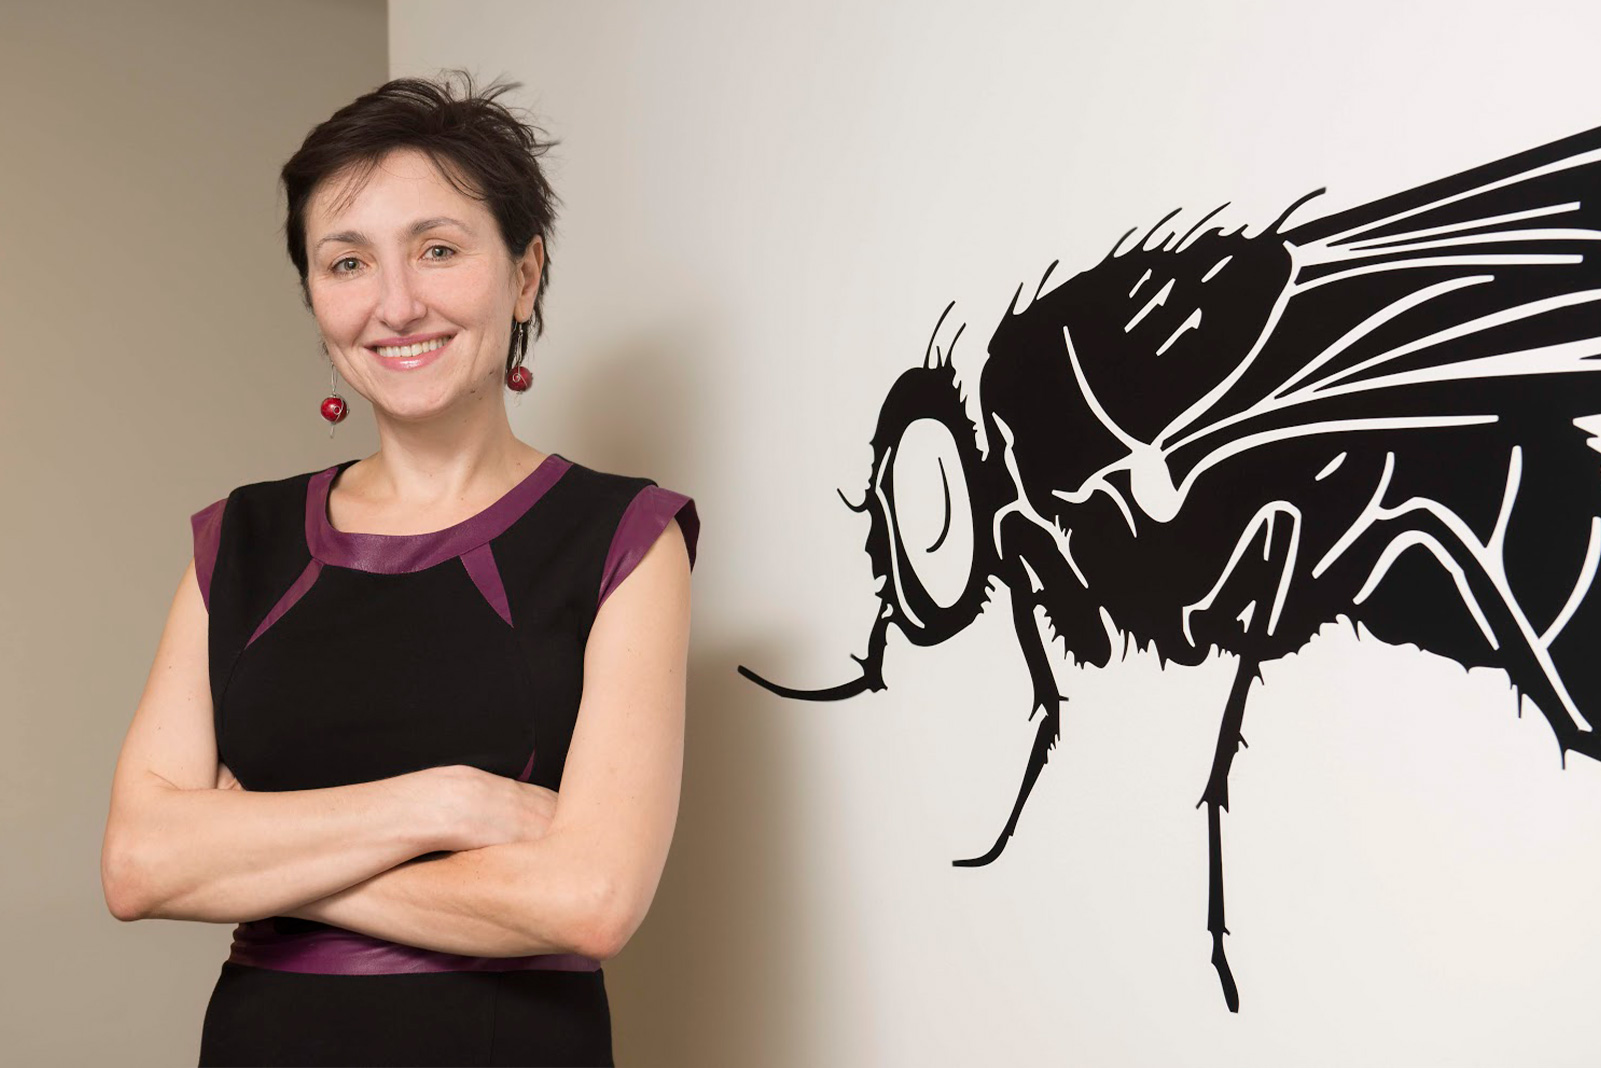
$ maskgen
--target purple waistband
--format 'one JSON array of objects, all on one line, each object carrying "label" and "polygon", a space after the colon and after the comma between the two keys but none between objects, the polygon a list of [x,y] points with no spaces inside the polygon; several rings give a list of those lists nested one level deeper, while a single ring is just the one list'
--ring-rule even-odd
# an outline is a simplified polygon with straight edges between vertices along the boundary
[{"label": "purple waistband", "polygon": [[281,933],[270,918],[236,925],[229,961],[237,964],[283,971],[320,974],[367,975],[437,972],[530,970],[594,971],[602,967],[598,960],[575,954],[548,954],[512,957],[479,957],[435,951],[401,944],[332,926],[301,932]]}]

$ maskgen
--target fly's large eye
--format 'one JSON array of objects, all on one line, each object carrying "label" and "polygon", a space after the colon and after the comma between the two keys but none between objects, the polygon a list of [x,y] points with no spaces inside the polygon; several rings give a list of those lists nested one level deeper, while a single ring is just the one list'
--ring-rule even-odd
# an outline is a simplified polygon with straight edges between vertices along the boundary
[{"label": "fly's large eye", "polygon": [[974,562],[972,506],[956,441],[944,422],[924,417],[911,422],[904,431],[891,462],[893,521],[906,564],[932,601],[942,609],[955,605],[968,585]]}]

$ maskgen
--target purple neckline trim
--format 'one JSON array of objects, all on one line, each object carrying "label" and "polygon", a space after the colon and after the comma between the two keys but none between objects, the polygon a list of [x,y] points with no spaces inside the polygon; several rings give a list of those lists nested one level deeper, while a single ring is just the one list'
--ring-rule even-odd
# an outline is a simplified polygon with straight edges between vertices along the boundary
[{"label": "purple neckline trim", "polygon": [[411,946],[332,926],[293,934],[279,933],[271,919],[244,922],[236,926],[228,960],[232,963],[281,971],[331,975],[373,975],[442,972],[534,970],[595,971],[601,967],[599,960],[576,954],[549,954],[509,957],[468,956]]},{"label": "purple neckline trim", "polygon": [[347,460],[315,474],[308,480],[305,525],[306,542],[312,556],[323,564],[363,571],[392,574],[420,571],[452,559],[497,538],[530,508],[573,464],[553,452],[512,489],[479,513],[442,530],[408,535],[397,535],[339,531],[329,522],[327,504],[330,487],[337,474],[357,461]]}]

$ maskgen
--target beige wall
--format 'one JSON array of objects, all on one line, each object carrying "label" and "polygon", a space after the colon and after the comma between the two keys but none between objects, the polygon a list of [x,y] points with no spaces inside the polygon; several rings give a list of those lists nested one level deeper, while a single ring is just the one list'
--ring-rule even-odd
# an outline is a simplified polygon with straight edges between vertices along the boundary
[{"label": "beige wall", "polygon": [[0,979],[0,1061],[17,1065],[194,1064],[203,1009],[229,941],[229,926],[153,921],[122,925],[106,911],[99,880],[99,853],[117,749],[142,689],[172,594],[190,554],[189,514],[241,483],[306,470],[371,450],[373,439],[366,411],[355,411],[331,443],[316,410],[329,379],[282,244],[277,170],[314,123],[387,76],[384,0],[283,0],[255,3],[6,0],[0,7],[0,192],[5,218],[0,268],[0,510],[0,591],[0,912],[7,928]]}]

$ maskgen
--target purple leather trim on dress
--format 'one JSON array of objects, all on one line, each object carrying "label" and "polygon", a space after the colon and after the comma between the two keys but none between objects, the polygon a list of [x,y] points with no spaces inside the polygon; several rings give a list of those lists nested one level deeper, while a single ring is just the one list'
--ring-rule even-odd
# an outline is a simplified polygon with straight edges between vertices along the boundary
[{"label": "purple leather trim on dress", "polygon": [[271,919],[244,922],[235,927],[229,962],[281,971],[334,975],[370,975],[439,972],[532,970],[595,971],[601,967],[600,961],[577,954],[547,954],[511,957],[477,957],[418,948],[335,927],[290,934],[279,933]]},{"label": "purple leather trim on dress", "polygon": [[209,613],[209,591],[219,548],[221,521],[228,498],[224,498],[205,507],[191,516],[196,577],[204,603]]},{"label": "purple leather trim on dress", "polygon": [[339,531],[329,522],[327,506],[329,487],[343,465],[336,464],[308,479],[305,527],[307,544],[312,556],[329,565],[377,573],[394,574],[419,571],[450,560],[499,536],[530,508],[571,466],[571,462],[552,452],[518,484],[484,510],[456,524],[437,531],[406,535],[394,535]]},{"label": "purple leather trim on dress", "polygon": [[462,554],[461,560],[470,578],[489,604],[509,626],[514,626],[504,586],[490,543],[486,542]]},{"label": "purple leather trim on dress", "polygon": [[322,568],[322,563],[316,559],[311,559],[301,574],[282,596],[254,631],[246,643],[247,648],[294,605],[315,582]]},{"label": "purple leather trim on dress", "polygon": [[677,517],[686,543],[691,569],[694,565],[699,528],[699,520],[693,500],[682,494],[656,486],[646,486],[637,494],[624,511],[613,537],[604,567],[597,608],[638,564],[666,527],[669,520]]},{"label": "purple leather trim on dress", "polygon": [[518,781],[527,782],[535,764],[535,758],[537,754],[537,746],[531,752],[526,765],[522,772],[518,777]]}]

